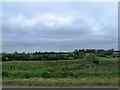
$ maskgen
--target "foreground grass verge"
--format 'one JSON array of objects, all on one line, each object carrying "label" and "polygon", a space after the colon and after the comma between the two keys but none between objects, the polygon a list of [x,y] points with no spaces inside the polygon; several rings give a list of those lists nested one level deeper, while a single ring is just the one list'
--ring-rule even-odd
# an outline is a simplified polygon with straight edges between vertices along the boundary
[{"label": "foreground grass verge", "polygon": [[110,78],[112,79],[104,78],[82,78],[76,79],[72,78],[72,79],[70,78],[53,79],[55,78],[46,79],[44,78],[45,79],[41,78],[40,79],[36,78],[31,78],[29,79],[4,79],[3,82],[3,87],[4,85],[19,86],[31,86],[35,87],[33,86],[49,87],[78,87],[85,86],[89,87],[90,85],[90,87],[94,86],[92,87],[97,86],[102,86],[111,87],[118,86],[118,78]]}]

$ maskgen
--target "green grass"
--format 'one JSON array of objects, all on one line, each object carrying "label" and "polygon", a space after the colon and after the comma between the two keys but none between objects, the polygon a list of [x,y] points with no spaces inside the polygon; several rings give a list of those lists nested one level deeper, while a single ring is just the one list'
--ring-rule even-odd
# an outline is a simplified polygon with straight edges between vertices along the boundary
[{"label": "green grass", "polygon": [[118,60],[112,60],[104,59],[99,60],[99,64],[95,64],[88,61],[85,61],[81,59],[79,60],[68,60],[50,61],[11,61],[3,62],[3,74],[2,72],[3,78],[3,85],[23,85],[23,84],[27,86],[106,86],[104,85],[113,86],[117,86],[118,82]]}]

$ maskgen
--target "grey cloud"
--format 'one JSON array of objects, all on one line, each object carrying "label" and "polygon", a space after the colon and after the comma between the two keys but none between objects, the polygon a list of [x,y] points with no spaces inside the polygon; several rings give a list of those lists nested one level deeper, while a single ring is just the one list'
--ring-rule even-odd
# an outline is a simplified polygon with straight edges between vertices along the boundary
[{"label": "grey cloud", "polygon": [[[103,31],[103,34],[96,34],[96,32],[92,29],[92,25],[89,21],[89,19],[87,22],[86,18],[80,18],[76,17],[78,18],[73,18],[73,21],[71,25],[64,25],[60,26],[54,25],[56,26],[52,27],[47,26],[40,21],[36,21],[38,22],[34,25],[29,27],[25,26],[22,27],[18,21],[18,25],[10,23],[11,24],[7,23],[7,18],[3,23],[3,29],[2,27],[3,33],[3,51],[12,52],[16,51],[20,52],[25,51],[25,52],[42,51],[72,51],[77,48],[117,48],[117,29],[113,24],[109,25],[105,25],[99,28],[102,33]],[[96,23],[99,24],[99,23],[100,22]],[[23,23],[22,23],[23,25],[25,24]],[[93,20],[94,22],[94,19]],[[95,25],[95,22],[94,23]]]}]

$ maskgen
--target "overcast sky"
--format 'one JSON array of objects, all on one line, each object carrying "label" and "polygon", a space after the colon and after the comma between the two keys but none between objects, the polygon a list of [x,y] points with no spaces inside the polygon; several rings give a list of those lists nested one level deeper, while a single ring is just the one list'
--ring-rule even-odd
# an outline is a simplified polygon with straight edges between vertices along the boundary
[{"label": "overcast sky", "polygon": [[0,11],[0,12],[2,16],[2,35],[3,52],[25,52],[46,51],[73,51],[74,49],[89,48],[101,49],[101,48],[105,49],[109,49],[112,48],[117,49],[118,47],[118,31],[117,18],[118,20],[117,11],[117,3],[99,3],[91,2],[81,3],[83,2],[75,3],[66,2],[56,3],[42,3],[44,2],[34,3],[26,2],[20,3],[16,3],[10,2],[12,3],[3,3],[2,6],[2,11]]}]

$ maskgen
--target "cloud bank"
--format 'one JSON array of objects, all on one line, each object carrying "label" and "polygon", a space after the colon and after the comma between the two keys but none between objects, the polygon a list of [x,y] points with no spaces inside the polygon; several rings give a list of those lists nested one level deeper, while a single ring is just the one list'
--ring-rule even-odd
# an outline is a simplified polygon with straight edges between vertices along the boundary
[{"label": "cloud bank", "polygon": [[117,19],[117,11],[116,9],[117,7],[115,3],[99,3],[101,4],[95,3],[31,3],[4,3],[3,6],[3,10],[2,14],[3,20],[2,26],[3,36],[3,51],[6,52],[13,52],[15,51],[22,52],[47,51],[72,51],[77,48],[102,48],[106,49],[113,48],[117,49],[118,40]]}]

